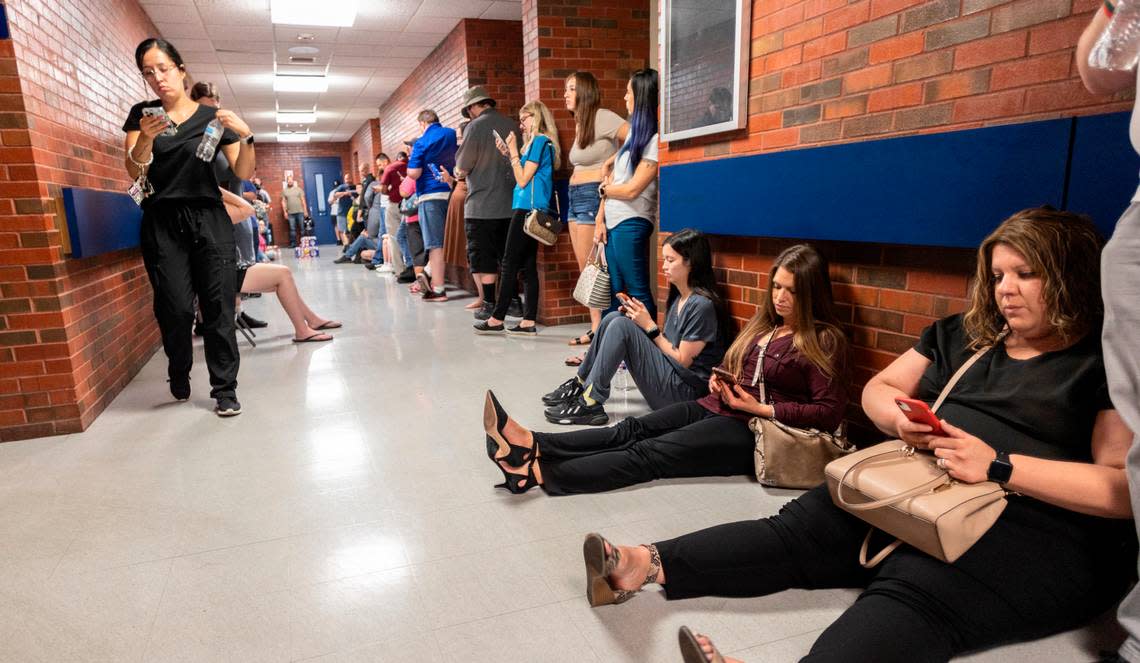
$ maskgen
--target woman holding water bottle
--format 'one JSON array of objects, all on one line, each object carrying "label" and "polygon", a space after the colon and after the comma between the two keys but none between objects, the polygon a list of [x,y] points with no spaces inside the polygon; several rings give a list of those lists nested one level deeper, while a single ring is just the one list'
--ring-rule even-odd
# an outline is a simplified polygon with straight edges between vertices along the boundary
[{"label": "woman holding water bottle", "polygon": [[154,291],[154,308],[167,358],[171,394],[178,400],[189,399],[195,295],[203,318],[202,328],[215,412],[220,416],[233,416],[242,412],[236,393],[239,358],[235,335],[235,250],[232,226],[224,207],[213,164],[215,154],[220,148],[238,179],[247,179],[253,174],[255,159],[252,134],[247,124],[231,111],[198,104],[186,95],[186,69],[176,47],[161,38],[148,38],[138,45],[134,56],[141,75],[158,98],[133,105],[124,124],[126,157],[124,166],[134,182],[129,191],[143,209],[140,244],[148,276]]}]

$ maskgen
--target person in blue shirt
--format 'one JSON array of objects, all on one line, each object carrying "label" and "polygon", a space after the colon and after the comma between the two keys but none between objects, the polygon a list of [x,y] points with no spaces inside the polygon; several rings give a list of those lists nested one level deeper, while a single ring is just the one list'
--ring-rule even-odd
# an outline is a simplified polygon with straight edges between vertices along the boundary
[{"label": "person in blue shirt", "polygon": [[[511,335],[532,336],[537,333],[535,322],[538,308],[539,284],[537,261],[538,242],[523,231],[523,224],[533,208],[553,214],[553,174],[560,164],[560,150],[556,128],[550,111],[541,101],[531,101],[518,112],[525,142],[521,148],[517,147],[514,133],[510,133],[503,141],[496,141],[498,148],[510,161],[516,183],[513,194],[513,209],[499,281],[500,290],[491,317],[475,325],[475,333],[488,335],[506,332]],[[517,291],[517,273],[522,270],[525,281],[525,304],[522,322],[507,331],[503,323],[509,306]]]},{"label": "person in blue shirt", "polygon": [[348,214],[351,208],[353,200],[357,195],[357,188],[352,182],[351,173],[345,172],[344,177],[344,182],[336,186],[331,193],[329,202],[332,204],[336,222],[336,233],[337,241],[346,251],[348,244]]},{"label": "person in blue shirt", "polygon": [[424,241],[424,248],[427,254],[427,270],[431,276],[430,284],[422,272],[417,278],[425,301],[447,302],[444,286],[445,263],[443,246],[450,187],[440,176],[441,167],[449,172],[454,170],[457,147],[457,135],[455,130],[441,125],[437,114],[432,110],[422,110],[417,118],[423,133],[414,143],[408,163],[407,176],[416,181],[419,221]]}]

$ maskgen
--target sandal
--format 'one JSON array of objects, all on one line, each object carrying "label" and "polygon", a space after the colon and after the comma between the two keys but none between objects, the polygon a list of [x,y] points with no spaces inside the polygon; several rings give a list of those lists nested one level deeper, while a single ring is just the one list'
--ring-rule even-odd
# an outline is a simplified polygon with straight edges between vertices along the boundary
[{"label": "sandal", "polygon": [[[506,440],[503,431],[509,417],[491,390],[486,391],[483,419],[486,436],[486,442],[488,457],[494,462],[503,461],[507,464],[514,467],[522,467],[534,454],[534,449],[512,444]],[[501,453],[506,449],[506,453]]]},{"label": "sandal", "polygon": [[311,327],[311,329],[316,330],[325,330],[338,329],[344,326],[339,321],[328,320],[323,323],[315,327]]},{"label": "sandal", "polygon": [[330,335],[318,332],[303,338],[293,338],[292,343],[308,343],[332,341],[334,337]]},{"label": "sandal", "polygon": [[[609,583],[609,578],[619,565],[621,557],[620,551],[597,533],[592,533],[586,536],[583,546],[583,552],[587,577],[587,598],[591,607],[624,603],[642,590],[631,590],[616,589]],[[649,569],[642,585],[654,583],[661,568],[660,556],[655,545],[642,545],[649,550],[651,559]]]},{"label": "sandal", "polygon": [[688,663],[724,663],[724,659],[710,639],[705,636],[712,651],[712,656],[708,657],[704,651],[698,639],[699,634],[695,634],[686,626],[682,626],[678,633],[678,639],[683,662]]},{"label": "sandal", "polygon": [[[567,344],[573,346],[578,346],[589,345],[592,341],[594,337],[594,331],[590,330],[584,335],[572,338]],[[584,341],[582,340],[583,336],[587,339]]]},{"label": "sandal", "polygon": [[503,474],[505,479],[503,483],[494,485],[497,488],[504,488],[514,494],[521,494],[526,492],[531,488],[538,485],[534,472],[534,466],[538,459],[532,457],[530,461],[526,464],[527,474],[524,475],[508,471],[502,461],[495,461],[497,466]]},{"label": "sandal", "polygon": [[580,366],[583,362],[585,357],[585,353],[580,355],[572,355],[568,357],[564,360],[564,365],[572,367],[576,367]]}]

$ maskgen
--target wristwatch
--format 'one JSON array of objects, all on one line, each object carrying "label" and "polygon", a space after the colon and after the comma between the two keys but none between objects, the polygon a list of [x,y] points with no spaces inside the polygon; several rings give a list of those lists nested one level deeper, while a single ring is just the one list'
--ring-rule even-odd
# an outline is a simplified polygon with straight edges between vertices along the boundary
[{"label": "wristwatch", "polygon": [[253,145],[255,141],[254,140],[254,135],[252,133],[245,137],[240,139],[240,141],[248,145]]},{"label": "wristwatch", "polygon": [[660,334],[660,328],[654,323],[653,327],[645,332],[650,340],[655,340]]},{"label": "wristwatch", "polygon": [[1003,485],[1010,480],[1013,468],[1007,452],[998,451],[995,459],[990,464],[987,473],[987,479]]}]

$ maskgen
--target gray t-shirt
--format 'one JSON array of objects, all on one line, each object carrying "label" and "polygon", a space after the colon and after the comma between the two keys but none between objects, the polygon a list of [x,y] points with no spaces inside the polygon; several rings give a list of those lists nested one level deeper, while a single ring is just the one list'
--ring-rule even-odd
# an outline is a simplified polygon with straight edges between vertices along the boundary
[{"label": "gray t-shirt", "polygon": [[[607,229],[612,229],[625,220],[631,218],[645,218],[652,224],[656,224],[658,197],[658,180],[656,176],[635,199],[629,200],[619,200],[607,198],[605,204],[605,219]],[[631,151],[622,151],[615,161],[612,182],[619,184],[630,181],[633,177],[635,170],[632,166]],[[642,161],[658,162],[658,134],[654,134],[644,148],[642,155]]]},{"label": "gray t-shirt", "polygon": [[711,368],[720,362],[725,350],[719,342],[717,314],[713,302],[703,295],[692,293],[683,307],[679,311],[680,297],[676,299],[669,308],[666,316],[663,334],[674,348],[679,348],[681,341],[706,342],[705,346],[687,369],[674,361],[675,367],[686,382],[702,385],[710,376]]},{"label": "gray t-shirt", "polygon": [[468,124],[464,132],[463,142],[456,157],[456,168],[466,172],[468,190],[464,206],[465,217],[469,219],[503,219],[512,217],[512,198],[515,181],[509,160],[496,149],[493,131],[497,131],[504,140],[513,131],[519,139],[517,124],[493,108],[488,108]]}]

